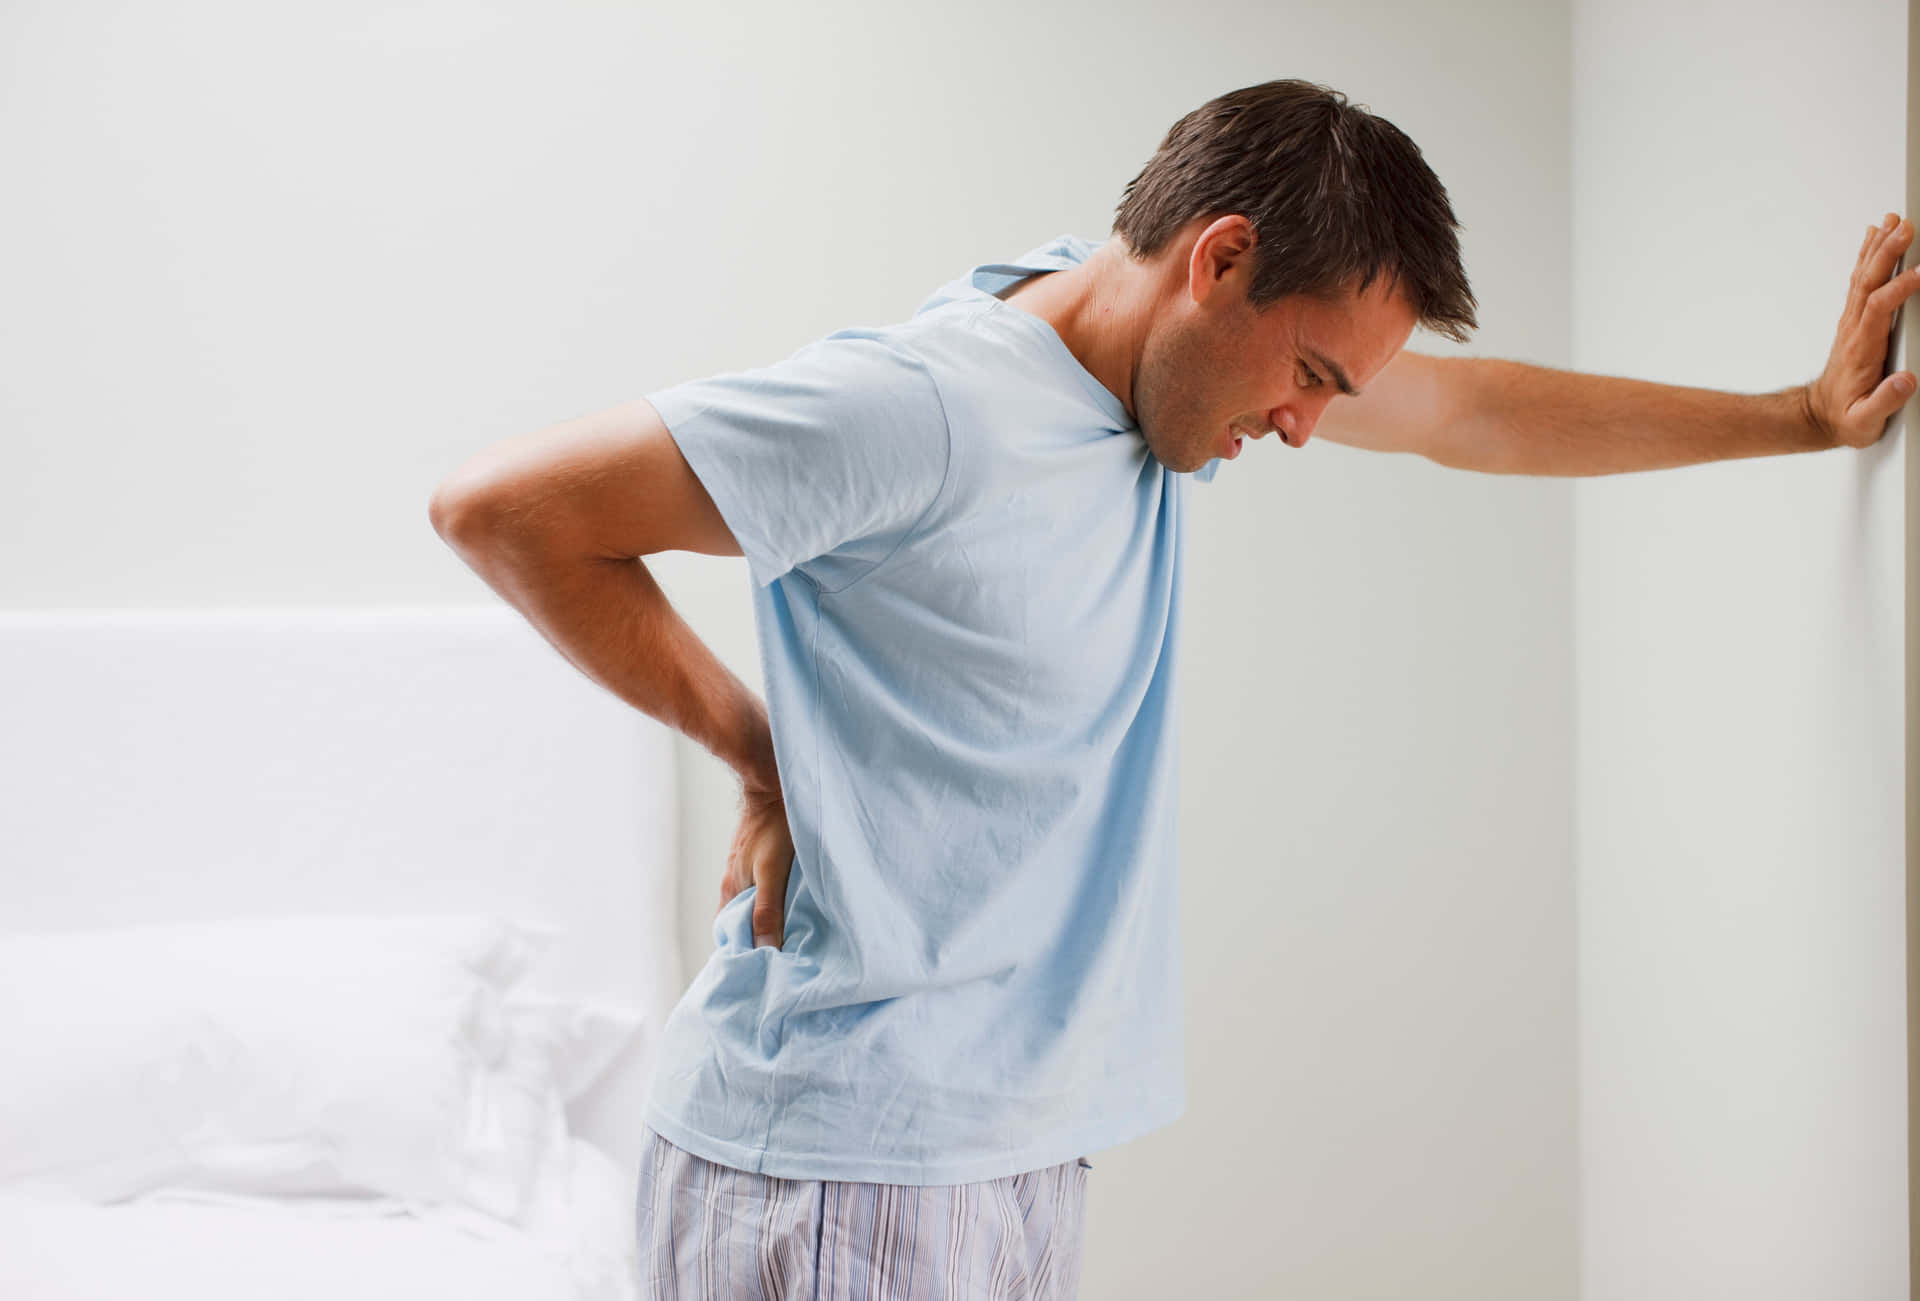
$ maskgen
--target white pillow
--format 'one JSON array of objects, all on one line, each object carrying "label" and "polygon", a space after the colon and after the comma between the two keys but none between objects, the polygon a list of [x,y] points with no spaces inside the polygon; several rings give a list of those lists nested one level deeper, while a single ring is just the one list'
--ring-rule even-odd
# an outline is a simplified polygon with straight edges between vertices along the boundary
[{"label": "white pillow", "polygon": [[555,1134],[553,1117],[566,1098],[551,1069],[557,1051],[603,1067],[638,1020],[586,1013],[563,1002],[508,998],[530,964],[560,933],[556,926],[492,916],[258,918],[0,938],[0,1180],[99,1201],[118,1201],[164,1185],[272,1194],[375,1193],[429,1202],[463,1203],[505,1220],[519,1218]]},{"label": "white pillow", "polygon": [[567,1104],[584,1095],[629,1045],[646,1021],[645,1014],[627,1006],[596,999],[544,996],[515,991],[506,1000],[510,1035],[529,1039],[526,1049],[531,1063],[551,1076],[549,1083]]},{"label": "white pillow", "polygon": [[[566,1170],[571,1136],[565,1107],[586,1092],[632,1039],[645,1018],[638,1011],[603,1001],[535,996],[518,991],[506,1000],[507,1049],[476,1098],[472,1132],[483,1149],[511,1153],[512,1213],[496,1210],[492,1213],[521,1224],[530,1223],[533,1202],[550,1197],[544,1185],[552,1181],[554,1169]],[[488,1209],[469,1191],[467,1203]],[[508,1200],[503,1187],[500,1202]]]}]

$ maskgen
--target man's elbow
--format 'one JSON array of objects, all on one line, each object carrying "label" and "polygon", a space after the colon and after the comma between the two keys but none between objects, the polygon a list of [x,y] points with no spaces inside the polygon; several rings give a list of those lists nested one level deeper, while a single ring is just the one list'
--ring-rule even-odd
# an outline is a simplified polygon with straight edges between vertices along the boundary
[{"label": "man's elbow", "polygon": [[493,499],[457,474],[441,483],[430,496],[428,507],[429,520],[436,533],[447,543],[456,547],[469,542],[491,528],[498,517],[498,508]]},{"label": "man's elbow", "polygon": [[456,500],[443,484],[431,494],[428,505],[429,520],[436,534],[444,540],[449,540],[457,511]]}]

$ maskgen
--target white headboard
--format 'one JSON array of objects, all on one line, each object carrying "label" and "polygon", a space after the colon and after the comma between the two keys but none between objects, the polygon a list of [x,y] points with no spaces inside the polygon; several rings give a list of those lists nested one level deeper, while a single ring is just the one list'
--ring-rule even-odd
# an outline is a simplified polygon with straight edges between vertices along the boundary
[{"label": "white headboard", "polygon": [[585,677],[515,612],[503,606],[438,609],[119,610],[0,612],[0,929],[22,931],[285,912],[495,911],[553,922],[566,929],[529,984],[548,993],[597,993],[645,1011],[643,1039],[573,1111],[574,1129],[627,1165],[634,1161],[655,1036],[683,986],[674,927],[677,793],[670,731]]}]

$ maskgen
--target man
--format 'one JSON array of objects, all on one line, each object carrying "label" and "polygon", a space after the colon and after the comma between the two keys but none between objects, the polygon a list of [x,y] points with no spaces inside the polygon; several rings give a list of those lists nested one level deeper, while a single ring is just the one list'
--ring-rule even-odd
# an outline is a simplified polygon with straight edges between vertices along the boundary
[{"label": "man", "polygon": [[[1139,1137],[1183,1111],[1174,848],[1175,676],[1188,493],[1262,435],[1301,447],[1315,431],[1356,446],[1421,453],[1444,465],[1507,474],[1596,474],[1874,442],[1914,387],[1910,373],[1881,379],[1892,318],[1920,275],[1891,275],[1912,234],[1904,222],[1868,230],[1827,370],[1809,385],[1752,397],[1402,350],[1417,323],[1461,341],[1476,324],[1446,193],[1404,134],[1324,87],[1289,79],[1229,92],[1182,118],[1123,196],[1107,243],[1062,236],[1014,261],[975,266],[893,327],[842,329],[769,366],[703,379],[488,449],[439,488],[430,512],[438,532],[577,667],[629,703],[698,740],[741,775],[743,806],[722,879],[713,952],[667,1022],[649,1098],[639,1206],[642,1262],[651,1296],[1073,1297],[1088,1152]],[[674,613],[639,558],[670,548],[746,557],[766,678],[764,707]]]}]

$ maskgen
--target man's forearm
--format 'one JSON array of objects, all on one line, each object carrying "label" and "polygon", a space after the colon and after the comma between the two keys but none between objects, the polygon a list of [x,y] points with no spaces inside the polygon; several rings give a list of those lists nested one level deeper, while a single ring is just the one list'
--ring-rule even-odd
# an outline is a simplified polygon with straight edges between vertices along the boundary
[{"label": "man's forearm", "polygon": [[1814,424],[1806,404],[1806,385],[1765,394],[1742,394],[1555,369],[1500,359],[1474,358],[1462,370],[1469,425],[1457,443],[1469,450],[1464,467],[1494,473],[1543,476],[1589,476],[1669,468],[1719,460],[1827,449],[1835,441]]},{"label": "man's forearm", "polygon": [[728,669],[685,623],[639,558],[620,560],[566,554],[527,534],[467,521],[442,533],[461,558],[583,673],[639,710],[695,740],[735,770],[748,789],[779,789],[765,704]]}]

